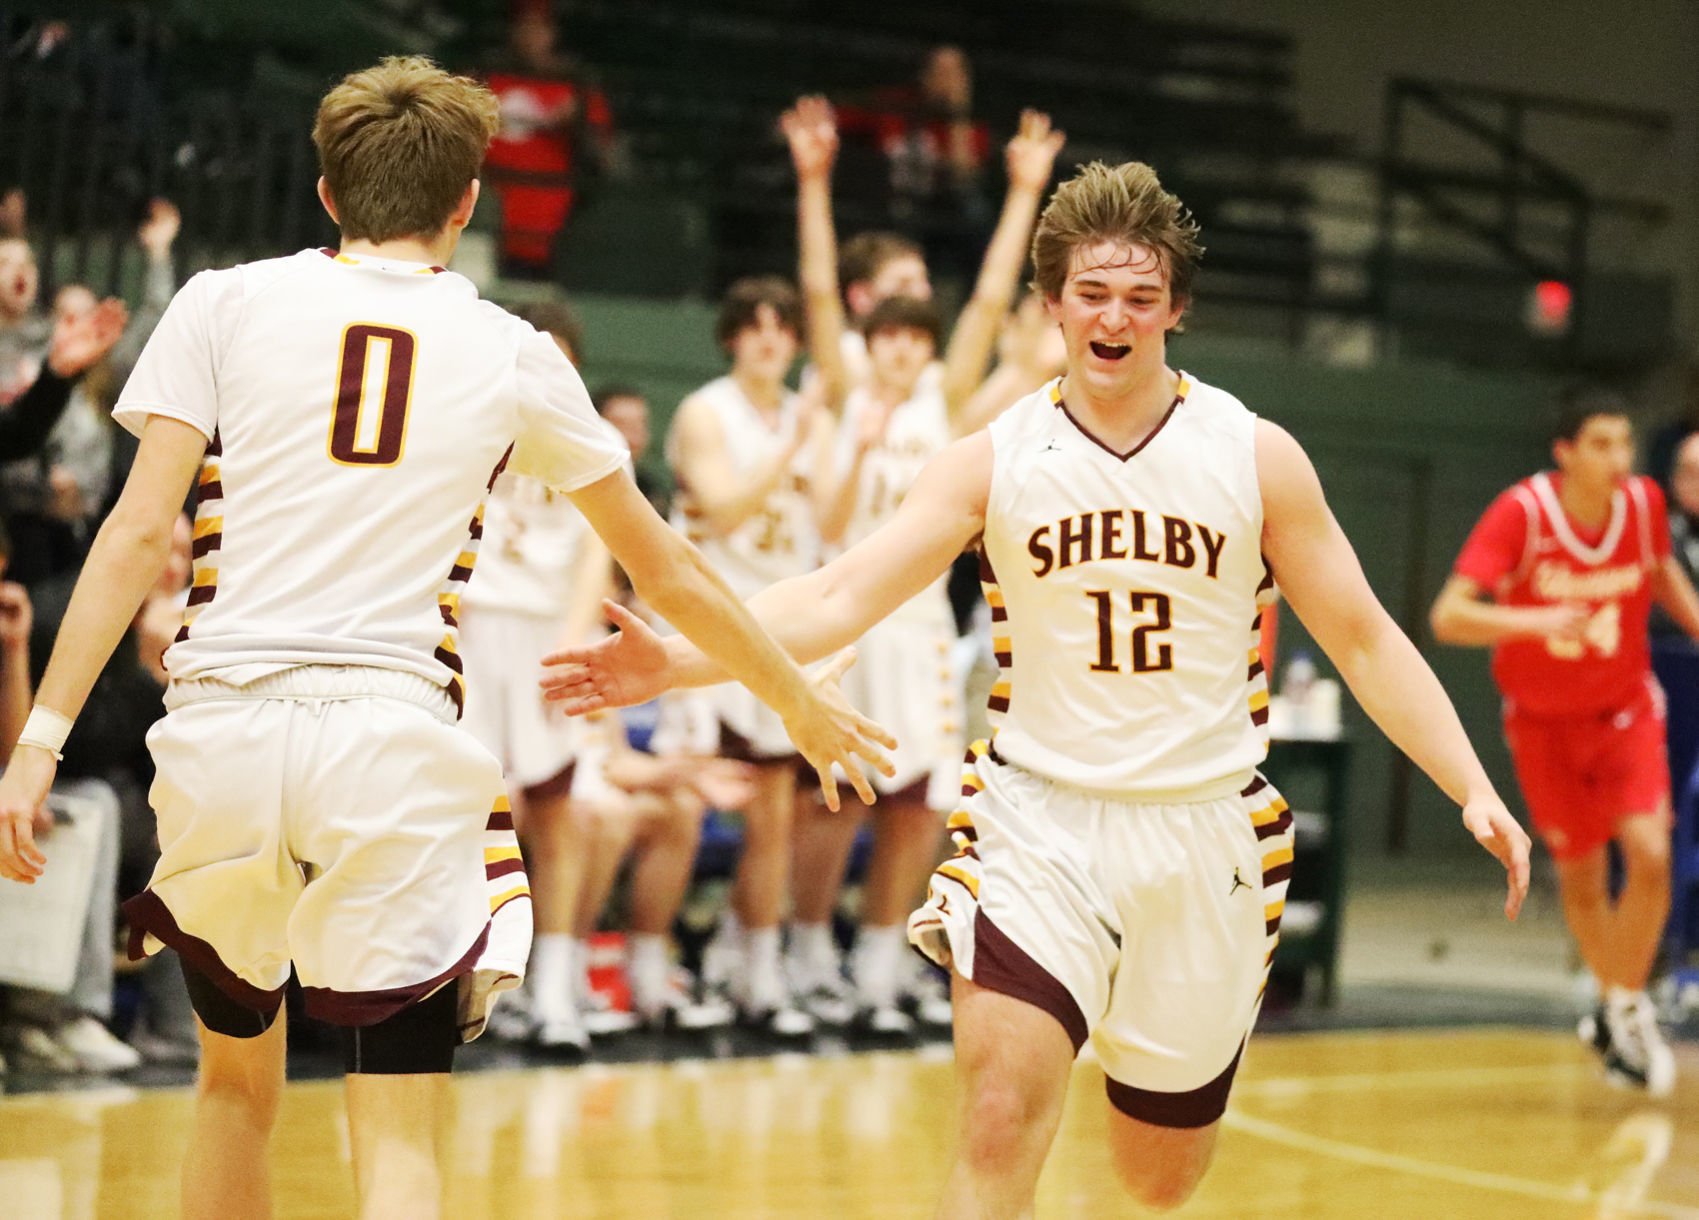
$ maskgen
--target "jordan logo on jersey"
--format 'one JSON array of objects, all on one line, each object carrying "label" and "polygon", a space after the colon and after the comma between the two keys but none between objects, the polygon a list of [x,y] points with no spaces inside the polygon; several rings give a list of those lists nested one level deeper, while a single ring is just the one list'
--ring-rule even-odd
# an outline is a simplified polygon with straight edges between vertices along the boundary
[{"label": "jordan logo on jersey", "polygon": [[1041,578],[1074,565],[1100,559],[1133,559],[1187,569],[1203,564],[1210,579],[1215,579],[1226,536],[1202,524],[1167,515],[1148,514],[1140,509],[1113,509],[1065,517],[1054,524],[1041,526],[1030,535],[1027,548],[1035,563],[1033,576]]}]

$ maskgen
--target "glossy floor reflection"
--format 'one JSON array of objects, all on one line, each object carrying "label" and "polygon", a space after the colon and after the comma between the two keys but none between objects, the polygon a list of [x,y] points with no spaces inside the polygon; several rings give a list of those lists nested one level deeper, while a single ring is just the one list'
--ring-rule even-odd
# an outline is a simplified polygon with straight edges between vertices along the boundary
[{"label": "glossy floor reflection", "polygon": [[[1212,1175],[1183,1215],[1226,1218],[1443,1217],[1699,1217],[1699,1047],[1679,1047],[1684,1077],[1675,1097],[1659,1104],[1605,1088],[1574,1040],[1548,1032],[1464,1031],[1259,1036],[1242,1075]],[[947,1048],[926,1052],[490,1072],[462,1077],[451,1143],[448,1214],[459,1220],[505,1217],[841,1217],[879,1219],[929,1216],[945,1170],[954,1100]],[[191,1101],[187,1090],[112,1090],[0,1099],[0,1214],[32,1220],[171,1216]],[[280,1218],[346,1216],[351,1204],[340,1087],[332,1082],[293,1085],[285,1101],[274,1153]],[[1105,1110],[1100,1071],[1083,1062],[1039,1200],[1039,1216],[1098,1217],[1131,1214],[1112,1181],[1103,1140]]]}]

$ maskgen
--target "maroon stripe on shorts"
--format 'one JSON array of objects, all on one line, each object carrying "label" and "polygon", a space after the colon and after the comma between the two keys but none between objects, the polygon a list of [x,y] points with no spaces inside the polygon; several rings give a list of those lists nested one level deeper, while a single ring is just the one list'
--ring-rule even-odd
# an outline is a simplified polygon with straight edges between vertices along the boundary
[{"label": "maroon stripe on shorts", "polygon": [[191,606],[208,603],[213,600],[216,590],[216,585],[198,585],[191,588],[188,595],[187,604]]},{"label": "maroon stripe on shorts", "polygon": [[505,875],[524,872],[524,863],[522,859],[513,858],[486,865],[486,876],[489,881]]},{"label": "maroon stripe on shorts", "polygon": [[1143,1089],[1106,1078],[1106,1089],[1110,1103],[1118,1110],[1137,1120],[1158,1126],[1173,1128],[1201,1128],[1216,1122],[1223,1114],[1244,1046],[1243,1041],[1229,1064],[1217,1077],[1199,1088],[1182,1092],[1166,1092]]},{"label": "maroon stripe on shorts", "polygon": [[193,539],[191,550],[193,559],[200,559],[210,552],[219,549],[222,544],[222,532],[215,532]]},{"label": "maroon stripe on shorts", "polygon": [[1257,774],[1246,788],[1240,793],[1241,797],[1251,797],[1269,786],[1265,778]]},{"label": "maroon stripe on shorts", "polygon": [[1260,840],[1277,836],[1284,833],[1292,825],[1292,816],[1289,810],[1281,813],[1275,821],[1255,827],[1256,837]]},{"label": "maroon stripe on shorts", "polygon": [[993,712],[1003,713],[1008,711],[1010,706],[1010,699],[1005,696],[992,695],[988,700],[988,709]]},{"label": "maroon stripe on shorts", "polygon": [[123,909],[131,925],[128,946],[128,958],[135,961],[143,960],[145,936],[150,933],[199,970],[233,1001],[245,1007],[264,1013],[274,1012],[283,998],[284,986],[269,991],[262,989],[240,978],[222,961],[214,947],[208,942],[182,930],[163,901],[152,890],[146,890],[123,903]]},{"label": "maroon stripe on shorts", "polygon": [[1064,985],[992,923],[982,908],[978,908],[974,919],[974,956],[972,981],[981,986],[1030,1004],[1054,1017],[1064,1028],[1077,1054],[1087,1039],[1089,1030],[1086,1018],[1078,1003]]},{"label": "maroon stripe on shorts", "polygon": [[1251,718],[1254,724],[1258,726],[1266,725],[1268,718],[1268,709],[1265,707],[1251,712]]},{"label": "maroon stripe on shorts", "polygon": [[491,812],[486,827],[486,831],[511,831],[515,828],[511,811],[500,810]]},{"label": "maroon stripe on shorts", "polygon": [[474,943],[459,960],[439,974],[421,982],[393,988],[367,991],[340,991],[322,987],[306,986],[302,988],[308,1015],[333,1025],[359,1027],[373,1025],[394,1015],[410,1005],[433,994],[440,986],[473,970],[488,941],[489,925],[487,920]]},{"label": "maroon stripe on shorts", "polygon": [[1292,862],[1288,861],[1264,870],[1263,875],[1263,885],[1270,886],[1289,880],[1292,874]]}]

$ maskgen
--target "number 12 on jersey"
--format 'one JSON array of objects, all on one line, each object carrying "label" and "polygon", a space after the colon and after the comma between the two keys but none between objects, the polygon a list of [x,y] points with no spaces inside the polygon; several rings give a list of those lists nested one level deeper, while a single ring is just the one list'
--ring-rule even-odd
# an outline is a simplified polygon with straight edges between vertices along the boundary
[{"label": "number 12 on jersey", "polygon": [[[1168,594],[1135,590],[1128,594],[1130,612],[1134,620],[1147,619],[1133,627],[1131,634],[1130,672],[1139,673],[1168,671],[1173,668],[1172,644],[1165,642],[1153,642],[1151,636],[1171,628],[1171,600]],[[1098,630],[1098,656],[1090,668],[1096,672],[1122,672],[1122,666],[1117,659],[1117,635],[1114,598],[1108,590],[1087,590],[1086,595],[1095,605]]]},{"label": "number 12 on jersey", "polygon": [[[343,465],[384,467],[396,465],[403,455],[417,352],[416,335],[404,329],[372,323],[352,323],[344,330],[338,366],[337,394],[327,449],[332,460]],[[374,368],[374,347],[380,363]],[[369,410],[376,413],[375,422],[369,418]]]}]

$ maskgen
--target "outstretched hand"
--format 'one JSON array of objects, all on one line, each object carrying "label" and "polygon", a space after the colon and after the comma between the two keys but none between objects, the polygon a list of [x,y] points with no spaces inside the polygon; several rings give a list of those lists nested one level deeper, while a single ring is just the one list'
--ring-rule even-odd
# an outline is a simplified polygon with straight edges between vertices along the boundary
[{"label": "outstretched hand", "polygon": [[1504,907],[1507,918],[1515,921],[1522,906],[1529,887],[1531,839],[1501,802],[1494,798],[1474,800],[1464,807],[1462,817],[1466,827],[1481,845],[1504,865],[1508,876],[1508,892]]},{"label": "outstretched hand", "polygon": [[896,741],[884,729],[854,709],[840,690],[840,679],[857,658],[853,647],[842,650],[810,673],[809,685],[812,698],[785,718],[786,731],[797,748],[818,775],[827,809],[837,811],[840,805],[834,766],[840,767],[864,804],[871,805],[877,800],[861,764],[866,761],[886,777],[894,774],[894,767],[881,748],[894,748]]},{"label": "outstretched hand", "polygon": [[822,176],[831,172],[839,146],[838,132],[830,103],[822,96],[805,96],[781,116],[780,126],[790,145],[793,164],[799,178]]},{"label": "outstretched hand", "polygon": [[540,682],[546,700],[560,703],[567,715],[579,715],[646,702],[670,688],[669,661],[664,641],[642,619],[614,601],[604,600],[603,607],[617,631],[592,645],[558,649],[543,658],[544,672]]}]

